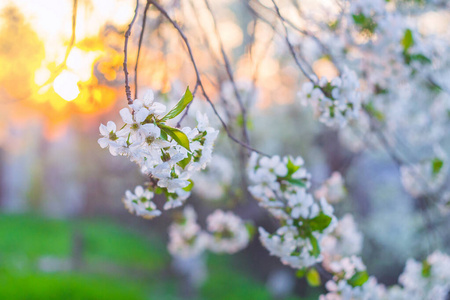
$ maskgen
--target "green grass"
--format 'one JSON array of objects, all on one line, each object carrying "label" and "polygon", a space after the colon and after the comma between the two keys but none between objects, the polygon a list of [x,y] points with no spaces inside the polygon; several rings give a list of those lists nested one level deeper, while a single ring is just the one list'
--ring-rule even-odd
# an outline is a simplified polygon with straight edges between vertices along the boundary
[{"label": "green grass", "polygon": [[71,226],[66,222],[55,220],[44,219],[33,216],[2,215],[0,219],[0,251],[1,255],[6,257],[20,255],[24,255],[31,259],[35,259],[40,256],[44,255],[50,255],[62,257],[69,253],[71,244],[69,232]]},{"label": "green grass", "polygon": [[93,263],[107,261],[112,261],[130,267],[147,270],[159,270],[165,267],[170,261],[170,257],[166,250],[166,246],[157,238],[145,238],[127,230],[118,225],[103,221],[91,221],[80,224],[85,239],[87,255],[86,256],[87,261]]},{"label": "green grass", "polygon": [[95,299],[145,299],[145,290],[141,285],[131,282],[99,276],[92,276],[85,274],[54,273],[50,274],[35,273],[15,274],[4,270],[0,275],[0,299],[45,299],[49,300],[56,299],[78,299],[82,300]]},{"label": "green grass", "polygon": [[233,270],[233,265],[229,256],[225,255],[210,255],[208,261],[209,273],[209,277],[202,288],[202,295],[207,299],[223,300],[234,299],[249,299],[268,300],[272,298],[269,292],[258,282],[253,279],[247,274],[237,272]]},{"label": "green grass", "polygon": [[[115,223],[105,220],[69,220],[49,219],[33,215],[0,215],[0,299],[154,299],[152,289],[156,292],[169,295],[172,288],[166,284],[158,285],[150,284],[145,278],[167,267],[170,262],[170,257],[167,252],[165,246],[160,239],[144,237]],[[49,273],[44,272],[39,269],[39,260],[43,257],[50,257],[63,260],[70,261],[73,245],[73,238],[75,231],[82,236],[84,265],[83,272],[61,271]]]},{"label": "green grass", "polygon": [[[171,261],[165,245],[157,236],[145,236],[112,221],[98,219],[94,220],[69,220],[49,219],[33,215],[0,215],[0,299],[52,300],[57,299],[73,300],[106,299],[143,299],[168,300],[183,299],[180,285],[176,276],[163,276],[163,271],[170,268]],[[199,291],[199,300],[252,299],[260,300],[271,299],[271,296],[263,284],[235,266],[234,256],[210,254],[208,258],[208,278]],[[46,256],[70,263],[75,233],[82,236],[83,266],[78,270],[59,270],[55,272],[44,272],[39,267],[39,260]]]},{"label": "green grass", "polygon": [[[201,292],[204,299],[224,300],[233,299],[246,299],[269,300],[273,298],[264,285],[252,278],[250,274],[248,274],[242,270],[239,271],[238,263],[234,261],[232,256],[226,255],[219,255],[211,254],[208,258],[208,268],[209,275],[208,279],[202,287]],[[292,296],[284,300],[317,300],[324,291],[319,288],[308,288],[306,297]]]},{"label": "green grass", "polygon": [[39,257],[48,256],[63,258],[70,257],[72,250],[74,232],[80,233],[83,241],[84,257],[87,263],[94,265],[112,261],[118,265],[149,270],[157,270],[162,268],[169,262],[170,258],[166,251],[165,247],[159,239],[149,239],[124,228],[120,225],[105,220],[95,221],[86,220],[74,221],[48,219],[31,215],[0,215],[0,257],[4,261],[14,262],[21,261],[26,264],[35,262]]}]

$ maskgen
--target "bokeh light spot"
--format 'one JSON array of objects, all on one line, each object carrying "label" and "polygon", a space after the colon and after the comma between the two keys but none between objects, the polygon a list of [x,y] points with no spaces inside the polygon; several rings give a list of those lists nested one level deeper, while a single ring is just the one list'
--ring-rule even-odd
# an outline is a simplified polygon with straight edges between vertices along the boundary
[{"label": "bokeh light spot", "polygon": [[77,84],[80,78],[75,74],[71,72],[67,71],[63,71],[62,73],[55,78],[53,85],[55,92],[65,100],[68,101],[72,101],[79,95],[80,91]]}]

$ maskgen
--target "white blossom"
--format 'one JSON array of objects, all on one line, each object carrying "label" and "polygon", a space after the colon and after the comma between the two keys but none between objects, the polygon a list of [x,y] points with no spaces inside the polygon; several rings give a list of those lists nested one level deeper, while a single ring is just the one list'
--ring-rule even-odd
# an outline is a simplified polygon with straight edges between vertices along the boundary
[{"label": "white blossom", "polygon": [[328,235],[323,238],[321,242],[322,255],[324,256],[323,264],[324,268],[331,271],[331,266],[332,262],[341,260],[344,257],[349,257],[355,255],[360,255],[362,249],[363,237],[360,231],[358,231],[356,224],[351,214],[346,214],[339,220],[335,229]]},{"label": "white blossom", "polygon": [[[165,210],[175,208],[182,205],[189,196],[193,185],[191,178],[195,173],[205,168],[211,160],[214,143],[218,135],[218,131],[209,126],[208,118],[200,113],[197,114],[198,124],[195,128],[184,127],[180,130],[166,124],[167,120],[165,116],[166,106],[155,101],[153,92],[149,90],[142,100],[136,98],[132,104],[120,111],[120,115],[125,124],[121,130],[116,132],[116,125],[110,121],[107,126],[101,125],[100,130],[103,137],[99,139],[99,143],[102,148],[109,147],[111,154],[125,156],[140,166],[141,172],[153,180],[149,187],[152,191],[157,190],[166,196],[167,201],[164,205]],[[127,208],[133,207],[131,211],[143,216],[148,216],[149,212],[144,213],[139,207],[127,200]],[[160,213],[151,201],[146,211],[153,210],[152,214]],[[181,139],[176,137],[183,134],[186,136]]]},{"label": "white blossom", "polygon": [[168,247],[169,251],[172,255],[184,258],[194,257],[200,255],[206,248],[208,240],[207,235],[202,231],[200,226],[197,223],[197,216],[194,209],[190,206],[186,206],[183,211],[183,215],[181,219],[173,223],[169,228],[169,242]]},{"label": "white blossom", "polygon": [[272,215],[280,220],[282,226],[273,234],[269,234],[264,228],[259,228],[260,238],[263,245],[268,249],[270,254],[280,257],[282,262],[294,268],[301,269],[309,267],[322,260],[320,248],[320,243],[324,236],[330,233],[336,224],[336,219],[333,214],[333,207],[323,198],[318,201],[307,191],[310,176],[304,167],[302,158],[280,157],[260,157],[253,152],[249,161],[248,172],[252,184],[249,188],[250,193],[259,201],[261,206],[267,209]]},{"label": "white blossom", "polygon": [[124,142],[127,131],[124,129],[117,131],[116,129],[116,125],[113,121],[108,121],[106,126],[101,124],[99,128],[100,132],[103,137],[97,140],[102,149],[108,147],[111,154],[115,156],[118,154],[118,150]]},{"label": "white blossom", "polygon": [[135,189],[134,194],[128,190],[126,191],[125,196],[123,200],[125,207],[129,212],[137,215],[147,219],[151,219],[160,215],[162,212],[156,209],[156,205],[151,201],[154,195],[149,189],[145,189],[141,186],[137,186]]},{"label": "white blossom", "polygon": [[246,247],[249,241],[249,233],[243,221],[237,216],[231,212],[224,212],[221,210],[217,210],[207,217],[207,228],[209,232],[208,249],[214,252],[231,254],[239,251]]},{"label": "white blossom", "polygon": [[305,83],[299,93],[300,102],[305,105],[311,105],[320,121],[329,126],[336,127],[343,127],[351,120],[358,118],[361,107],[361,95],[359,91],[359,82],[356,73],[345,67],[341,75],[328,82],[327,77],[323,77],[318,81]]}]

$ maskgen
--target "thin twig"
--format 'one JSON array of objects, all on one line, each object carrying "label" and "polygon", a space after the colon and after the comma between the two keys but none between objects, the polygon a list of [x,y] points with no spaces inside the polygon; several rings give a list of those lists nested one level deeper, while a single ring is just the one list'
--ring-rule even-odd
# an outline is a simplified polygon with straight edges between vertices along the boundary
[{"label": "thin twig", "polygon": [[147,12],[150,6],[150,2],[147,2],[144,11],[143,15],[142,26],[139,39],[137,53],[134,71],[135,71],[134,81],[135,87],[135,93],[134,98],[137,99],[138,97],[138,65],[143,38],[145,29],[147,16]]},{"label": "thin twig", "polygon": [[295,51],[293,46],[289,39],[289,33],[288,29],[286,25],[286,21],[281,14],[279,8],[276,3],[275,0],[271,0],[275,8],[276,12],[280,19],[285,31],[285,39],[289,49],[295,61],[295,62],[302,72],[311,82],[315,83],[312,77],[306,71],[303,67],[298,58]]},{"label": "thin twig", "polygon": [[[186,109],[183,114],[179,121],[177,122],[176,127],[180,129],[181,123],[183,120],[187,115],[189,111],[189,109],[192,103],[192,101],[191,101],[186,108]],[[197,82],[194,89],[192,93],[193,97],[194,98],[197,91],[199,85],[198,80]]]},{"label": "thin twig", "polygon": [[123,69],[125,77],[125,87],[126,97],[129,105],[133,103],[133,101],[131,97],[131,90],[129,84],[129,80],[128,75],[129,73],[127,68],[128,50],[128,43],[129,37],[131,34],[131,30],[137,16],[139,7],[139,0],[136,0],[136,4],[135,11],[133,18],[128,27],[128,29],[125,33],[124,50],[124,56]]},{"label": "thin twig", "polygon": [[260,154],[264,156],[270,156],[250,146],[234,137],[231,133],[229,129],[209,97],[203,85],[197,65],[195,61],[191,47],[188,40],[186,36],[177,23],[168,15],[167,11],[154,0],[147,0],[157,8],[160,12],[172,25],[176,29],[183,41],[188,51],[189,56],[195,72],[198,84],[202,93],[206,100],[210,105],[214,113],[220,121],[223,128],[226,132],[229,138],[238,144],[247,149]]},{"label": "thin twig", "polygon": [[[217,66],[220,65],[220,59],[216,55],[212,49],[212,47],[207,35],[204,27],[200,21],[200,17],[198,14],[198,10],[195,4],[190,0],[189,3],[193,11],[194,17],[202,35],[204,43],[207,48],[209,53],[214,61],[214,67],[218,83],[222,82],[221,77],[222,77],[219,71]],[[228,106],[229,105],[227,101],[223,95],[222,90],[218,85],[217,88],[220,94],[220,99],[223,103],[225,112],[229,121],[232,119]],[[217,85],[214,81],[205,74],[202,75],[214,86]]]},{"label": "thin twig", "polygon": [[[433,218],[430,213],[427,207],[431,207],[436,204],[438,197],[437,197],[432,193],[428,194],[425,194],[419,197],[411,195],[412,199],[413,199],[418,203],[425,226],[425,230],[429,233],[427,235],[427,240],[429,245],[436,244],[436,237],[438,234],[437,229],[433,225]],[[372,117],[369,114],[370,126],[370,130],[376,134],[385,150],[389,156],[399,169],[403,165],[410,165],[412,169],[416,174],[418,179],[421,180],[427,190],[431,190],[431,189],[427,181],[423,176],[420,171],[417,171],[414,166],[409,162],[400,158],[389,144],[387,139],[381,130],[377,126],[373,121]],[[432,242],[433,234],[435,239]]]},{"label": "thin twig", "polygon": [[[329,48],[315,35],[309,31],[305,29],[300,28],[297,26],[291,21],[289,19],[283,18],[283,21],[293,29],[303,35],[312,38],[319,46],[322,50],[322,52],[329,55],[331,60],[336,67],[339,71],[340,73],[340,68],[338,63],[331,54],[331,52]],[[255,2],[261,7],[270,12],[275,14],[275,15],[279,16],[277,12],[272,10],[271,8],[267,7],[258,1]],[[298,12],[300,18],[301,16],[301,11],[298,6],[297,9]],[[297,4],[299,3],[294,3]]]},{"label": "thin twig", "polygon": [[199,27],[202,38],[203,39],[205,44],[208,49],[208,51],[212,58],[215,62],[215,64],[219,64],[219,60],[213,51],[204,27],[201,23],[200,20],[201,20],[199,14],[198,15],[198,10],[196,6],[193,2],[194,1],[190,0],[189,3],[193,11],[194,17],[196,21],[198,27]]},{"label": "thin twig", "polygon": [[214,29],[218,40],[221,51],[222,56],[228,76],[232,85],[235,96],[238,103],[240,107],[243,121],[243,135],[244,139],[247,144],[249,143],[249,137],[247,127],[247,111],[245,107],[242,99],[237,87],[228,57],[225,51],[222,39],[218,30],[217,22],[213,12],[209,4],[208,0],[204,0],[206,6],[210,12],[213,20]]},{"label": "thin twig", "polygon": [[[272,28],[274,32],[284,37],[288,46],[290,52],[294,59],[296,64],[302,72],[310,81],[314,83],[311,76],[306,72],[298,58],[296,53],[294,47],[290,41],[289,36],[288,29],[285,23],[287,22],[282,16],[276,3],[272,1],[276,10],[276,16],[280,19],[284,29],[284,34],[280,33],[277,29],[274,24],[272,24],[269,20],[264,17],[251,6],[249,2],[246,3],[246,5],[252,14],[268,25]],[[298,28],[294,28],[301,32],[303,31]],[[267,9],[269,8],[265,7],[266,6],[260,5]],[[274,11],[269,9],[272,13]],[[260,4],[257,0],[256,3]]]},{"label": "thin twig", "polygon": [[64,58],[62,63],[58,65],[52,75],[45,83],[40,86],[40,88],[44,87],[53,82],[54,79],[66,68],[67,60],[71,51],[72,50],[75,43],[76,37],[76,30],[77,14],[78,0],[73,0],[72,24],[72,31],[71,36],[68,47],[67,47]]}]

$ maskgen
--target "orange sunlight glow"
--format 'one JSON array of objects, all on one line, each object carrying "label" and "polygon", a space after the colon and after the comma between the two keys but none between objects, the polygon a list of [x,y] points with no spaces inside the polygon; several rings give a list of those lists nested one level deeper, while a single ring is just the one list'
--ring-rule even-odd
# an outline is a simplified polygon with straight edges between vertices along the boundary
[{"label": "orange sunlight glow", "polygon": [[[121,72],[123,39],[123,32],[133,15],[134,0],[100,0],[78,1],[76,12],[76,29],[74,42],[71,47],[73,7],[73,0],[44,0],[40,1],[18,0],[0,1],[0,82],[0,104],[4,105],[5,117],[0,122],[0,129],[6,125],[21,124],[37,118],[44,121],[47,129],[51,128],[56,129],[81,116],[91,117],[109,111],[123,91],[122,83],[116,75]],[[70,50],[65,62],[65,54]]]},{"label": "orange sunlight glow", "polygon": [[54,91],[66,101],[71,101],[75,99],[79,95],[80,91],[77,84],[78,84],[79,78],[77,75],[72,72],[68,71],[64,71],[56,77],[53,83],[53,87]]}]

